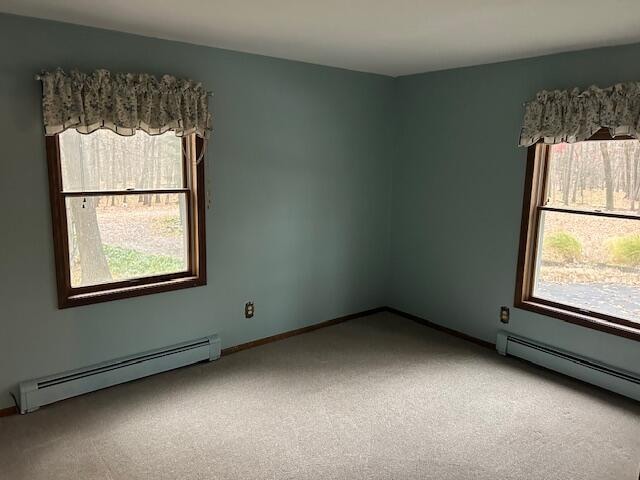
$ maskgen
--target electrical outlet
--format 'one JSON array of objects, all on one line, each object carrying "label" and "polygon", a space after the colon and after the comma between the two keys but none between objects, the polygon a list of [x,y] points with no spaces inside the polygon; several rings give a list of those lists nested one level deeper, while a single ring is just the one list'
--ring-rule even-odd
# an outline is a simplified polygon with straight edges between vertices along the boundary
[{"label": "electrical outlet", "polygon": [[245,312],[245,318],[251,318],[254,316],[255,310],[254,303],[252,302],[247,302],[245,305],[244,314]]},{"label": "electrical outlet", "polygon": [[508,307],[504,306],[501,306],[500,313],[500,321],[503,323],[509,323],[510,316],[510,312]]}]

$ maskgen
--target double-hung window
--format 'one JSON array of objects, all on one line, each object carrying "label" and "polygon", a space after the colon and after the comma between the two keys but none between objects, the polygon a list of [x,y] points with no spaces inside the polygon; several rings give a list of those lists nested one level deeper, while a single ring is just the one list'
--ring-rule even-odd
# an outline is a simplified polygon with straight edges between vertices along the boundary
[{"label": "double-hung window", "polygon": [[640,338],[640,141],[626,137],[611,138],[606,130],[602,130],[585,142],[548,144],[538,143],[529,147],[516,296],[516,306],[627,337]]},{"label": "double-hung window", "polygon": [[197,163],[204,141],[193,134],[178,138],[173,131],[151,136],[140,130],[133,136],[121,136],[108,129],[98,129],[89,134],[81,134],[73,128],[58,134],[46,137],[59,304],[61,308],[205,284],[204,162]]}]

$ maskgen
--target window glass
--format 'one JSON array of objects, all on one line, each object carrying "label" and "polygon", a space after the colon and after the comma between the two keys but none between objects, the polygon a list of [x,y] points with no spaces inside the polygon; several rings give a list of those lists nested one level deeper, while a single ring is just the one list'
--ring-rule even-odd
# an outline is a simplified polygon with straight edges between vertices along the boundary
[{"label": "window glass", "polygon": [[125,137],[106,129],[101,129],[87,135],[81,134],[74,130],[69,129],[59,135],[63,191],[68,192],[140,189],[182,188],[184,183],[181,139],[172,132],[151,136],[139,130],[137,135]]},{"label": "window glass", "polygon": [[640,221],[552,211],[542,211],[539,226],[539,244],[533,291],[534,297],[628,320],[640,322]]},{"label": "window glass", "polygon": [[66,198],[69,256],[69,264],[72,288],[186,271],[188,267],[188,232],[185,194],[154,194],[148,195],[91,196],[87,197],[74,196]]},{"label": "window glass", "polygon": [[547,188],[547,206],[585,210],[615,212],[640,215],[640,142],[636,140],[616,140],[612,141],[590,141],[550,146],[549,150]]}]

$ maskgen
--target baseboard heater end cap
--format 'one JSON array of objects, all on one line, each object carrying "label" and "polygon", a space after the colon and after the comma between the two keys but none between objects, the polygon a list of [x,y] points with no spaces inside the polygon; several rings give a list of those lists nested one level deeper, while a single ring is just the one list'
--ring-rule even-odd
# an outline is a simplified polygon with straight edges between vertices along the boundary
[{"label": "baseboard heater end cap", "polygon": [[496,349],[499,354],[505,356],[507,355],[507,343],[509,335],[509,332],[501,330],[497,332],[496,345]]},{"label": "baseboard heater end cap", "polygon": [[213,361],[219,359],[221,355],[221,340],[217,334],[214,334],[207,337],[209,341],[209,361]]},{"label": "baseboard heater end cap", "polygon": [[37,392],[38,388],[38,382],[35,380],[27,380],[19,383],[15,392],[14,393],[19,405],[18,409],[20,414],[24,414],[33,412],[39,409],[39,405],[31,405],[29,401],[33,393]]}]

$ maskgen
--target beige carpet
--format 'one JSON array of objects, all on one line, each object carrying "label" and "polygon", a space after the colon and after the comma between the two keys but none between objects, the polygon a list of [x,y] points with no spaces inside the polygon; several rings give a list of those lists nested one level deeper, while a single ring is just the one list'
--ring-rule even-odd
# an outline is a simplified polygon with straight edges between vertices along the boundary
[{"label": "beige carpet", "polygon": [[505,359],[488,350],[390,314],[378,314],[225,357],[217,362],[190,367],[65,401],[28,415],[0,418],[0,479],[111,479],[482,479],[637,480],[640,463],[640,404],[512,359]]}]

